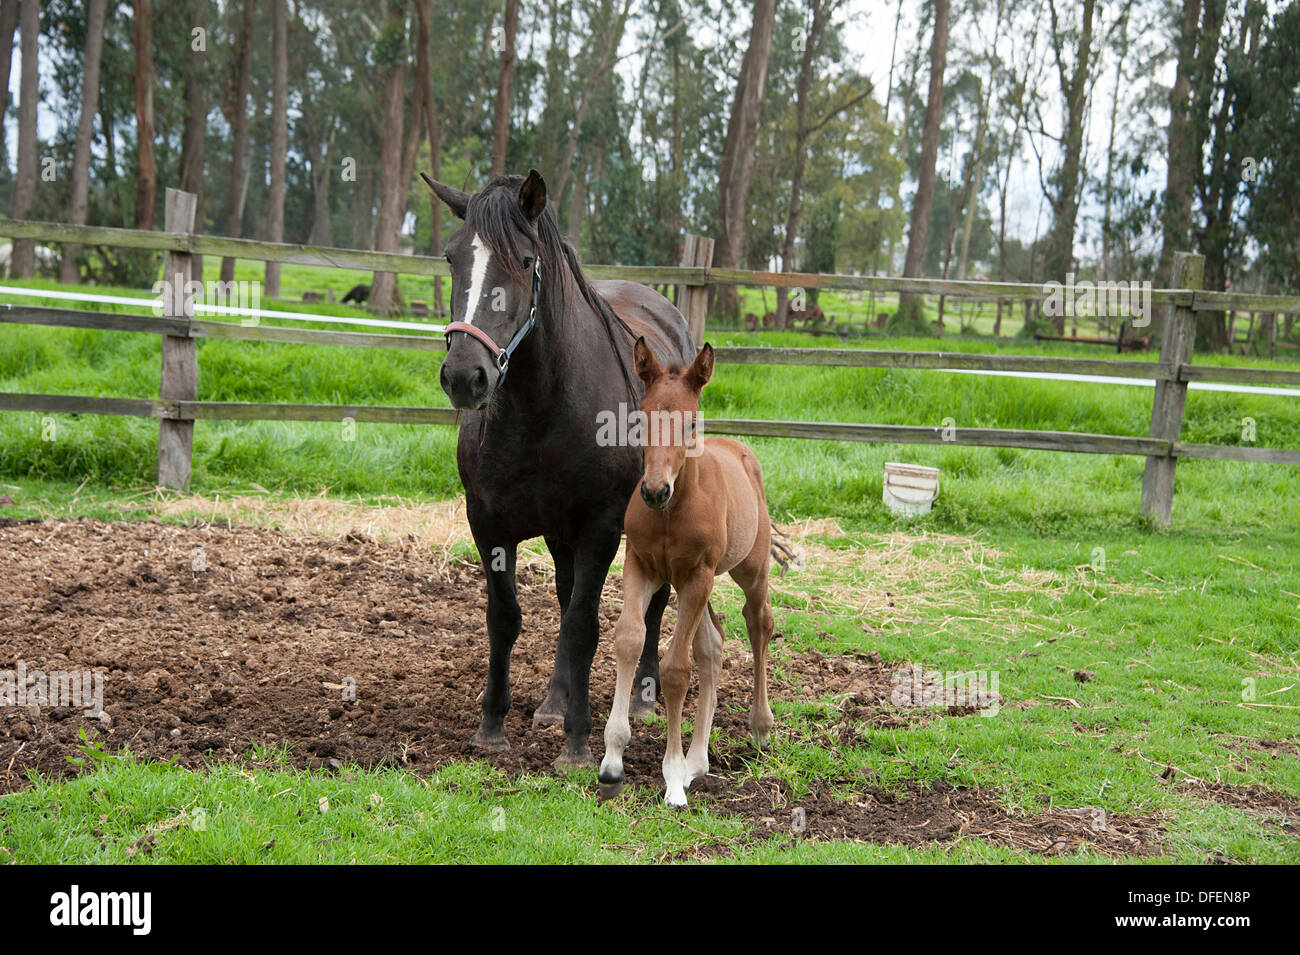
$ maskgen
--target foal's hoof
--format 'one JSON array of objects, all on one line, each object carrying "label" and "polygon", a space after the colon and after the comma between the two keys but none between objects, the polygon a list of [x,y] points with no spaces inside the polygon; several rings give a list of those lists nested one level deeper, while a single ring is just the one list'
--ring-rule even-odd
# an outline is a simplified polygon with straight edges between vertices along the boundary
[{"label": "foal's hoof", "polygon": [[554,767],[563,770],[594,768],[597,764],[588,747],[584,745],[581,750],[574,752],[567,749],[554,760]]},{"label": "foal's hoof", "polygon": [[598,789],[598,796],[601,801],[606,801],[615,798],[620,794],[624,787],[624,780],[620,779],[614,782],[600,782]]},{"label": "foal's hoof", "polygon": [[485,752],[504,752],[510,750],[510,744],[504,735],[500,733],[492,734],[480,730],[471,738],[471,745]]}]

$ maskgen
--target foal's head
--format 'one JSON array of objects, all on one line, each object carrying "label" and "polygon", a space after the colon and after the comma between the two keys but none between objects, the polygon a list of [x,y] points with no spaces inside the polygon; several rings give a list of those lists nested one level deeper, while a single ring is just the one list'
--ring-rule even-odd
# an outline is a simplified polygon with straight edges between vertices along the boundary
[{"label": "foal's head", "polygon": [[664,509],[671,503],[676,481],[690,452],[699,447],[698,417],[701,392],[713,373],[714,357],[712,346],[706,343],[687,369],[672,364],[666,369],[662,368],[642,337],[635,345],[634,358],[637,375],[646,384],[646,394],[641,406],[644,417],[644,469],[640,492],[645,504],[654,509]]},{"label": "foal's head", "polygon": [[448,240],[443,251],[452,271],[451,318],[470,327],[449,335],[448,353],[441,367],[441,384],[456,409],[480,409],[485,408],[502,376],[502,362],[480,336],[485,336],[498,350],[505,349],[528,320],[538,278],[535,270],[538,255],[549,280],[560,263],[545,260],[562,258],[562,243],[552,214],[548,212],[545,180],[534,170],[527,176],[497,176],[479,193],[472,195],[424,177],[431,190],[464,223]]}]

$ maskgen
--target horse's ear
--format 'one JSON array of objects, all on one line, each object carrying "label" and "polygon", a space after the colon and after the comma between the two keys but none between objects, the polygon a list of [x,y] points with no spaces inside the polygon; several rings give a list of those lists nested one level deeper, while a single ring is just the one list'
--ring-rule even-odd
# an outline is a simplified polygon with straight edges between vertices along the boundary
[{"label": "horse's ear", "polygon": [[661,375],[661,367],[652,351],[646,343],[644,337],[639,337],[634,348],[634,363],[636,372],[639,378],[648,386]]},{"label": "horse's ear", "polygon": [[421,171],[420,175],[428,186],[447,207],[460,219],[464,219],[469,199],[469,194],[434,180]]},{"label": "horse's ear", "polygon": [[705,343],[693,361],[687,374],[690,384],[696,391],[700,391],[711,379],[714,367],[714,354],[711,344]]},{"label": "horse's ear", "polygon": [[545,209],[547,200],[547,191],[544,179],[535,169],[531,169],[528,176],[521,187],[519,197],[519,204],[521,209],[530,222],[535,222]]}]

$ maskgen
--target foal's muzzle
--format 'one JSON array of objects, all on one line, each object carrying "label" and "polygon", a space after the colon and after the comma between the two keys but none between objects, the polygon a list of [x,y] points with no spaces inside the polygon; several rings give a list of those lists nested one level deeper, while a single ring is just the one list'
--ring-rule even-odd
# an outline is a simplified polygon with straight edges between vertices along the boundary
[{"label": "foal's muzzle", "polygon": [[652,491],[643,480],[640,486],[641,497],[648,507],[658,510],[664,509],[669,504],[673,491],[671,484],[666,483],[656,490]]}]

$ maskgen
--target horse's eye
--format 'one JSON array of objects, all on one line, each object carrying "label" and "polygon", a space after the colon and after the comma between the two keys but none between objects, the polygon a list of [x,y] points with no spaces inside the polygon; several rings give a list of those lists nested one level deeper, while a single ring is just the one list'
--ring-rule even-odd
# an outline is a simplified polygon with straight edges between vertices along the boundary
[{"label": "horse's eye", "polygon": [[524,256],[523,263],[526,269],[531,269],[534,264],[534,257],[530,256]]}]

